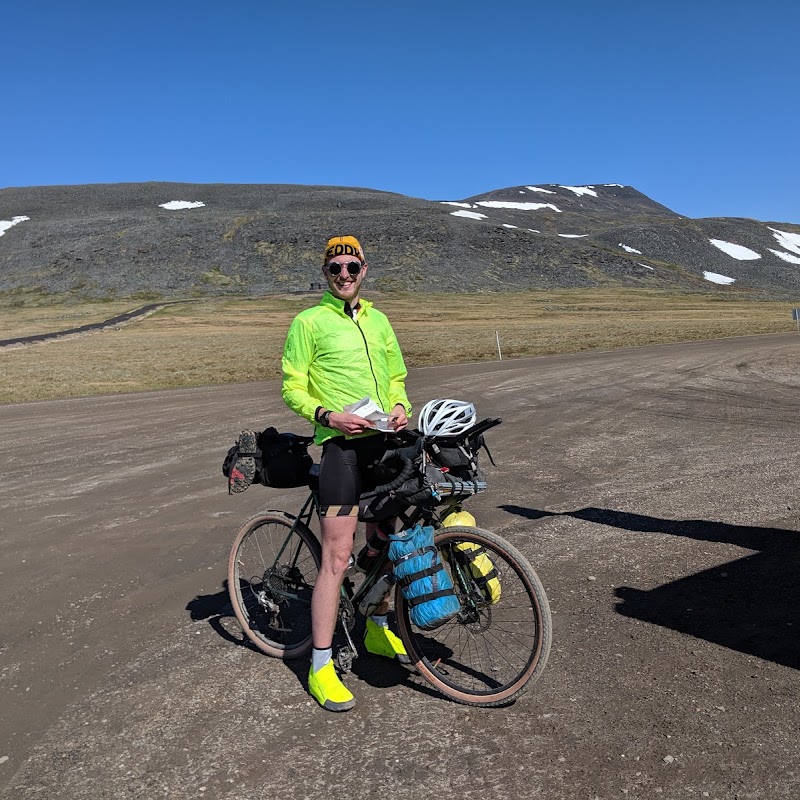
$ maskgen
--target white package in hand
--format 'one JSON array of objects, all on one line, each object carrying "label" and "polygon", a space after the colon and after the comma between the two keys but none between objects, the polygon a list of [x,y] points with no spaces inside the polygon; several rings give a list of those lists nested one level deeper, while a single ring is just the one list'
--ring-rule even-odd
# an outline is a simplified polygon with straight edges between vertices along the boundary
[{"label": "white package in hand", "polygon": [[351,413],[361,417],[373,423],[378,430],[386,432],[392,432],[393,428],[389,425],[388,414],[384,411],[368,396],[343,408],[344,412]]}]

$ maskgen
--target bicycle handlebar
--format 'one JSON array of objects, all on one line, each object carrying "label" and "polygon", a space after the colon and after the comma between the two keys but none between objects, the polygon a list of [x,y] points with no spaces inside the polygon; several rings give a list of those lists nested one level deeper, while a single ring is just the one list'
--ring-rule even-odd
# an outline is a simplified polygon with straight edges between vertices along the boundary
[{"label": "bicycle handlebar", "polygon": [[405,430],[398,432],[397,437],[403,440],[417,443],[422,439],[426,439],[430,441],[448,443],[453,444],[463,442],[476,436],[502,423],[502,418],[487,418],[476,423],[468,429],[458,434],[446,435],[438,435],[426,436],[417,430]]},{"label": "bicycle handlebar", "polygon": [[375,487],[374,491],[378,494],[387,493],[393,491],[401,486],[412,477],[416,469],[414,461],[419,454],[423,442],[419,439],[414,445],[407,447],[389,451],[384,456],[382,460],[383,463],[396,460],[402,462],[402,468],[399,474],[389,482]]},{"label": "bicycle handlebar", "polygon": [[392,480],[387,483],[375,487],[374,491],[378,494],[382,494],[390,492],[402,486],[413,474],[415,470],[414,464],[410,459],[400,456],[397,457],[403,461],[403,467],[400,473]]}]

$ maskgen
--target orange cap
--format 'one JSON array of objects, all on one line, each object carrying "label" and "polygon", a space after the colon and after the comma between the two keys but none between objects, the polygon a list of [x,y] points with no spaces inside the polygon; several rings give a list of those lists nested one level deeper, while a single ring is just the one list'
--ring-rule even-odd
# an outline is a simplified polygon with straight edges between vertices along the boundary
[{"label": "orange cap", "polygon": [[323,263],[326,264],[331,259],[340,255],[351,255],[356,257],[363,262],[365,262],[363,250],[358,240],[354,236],[346,235],[330,238],[326,246]]}]

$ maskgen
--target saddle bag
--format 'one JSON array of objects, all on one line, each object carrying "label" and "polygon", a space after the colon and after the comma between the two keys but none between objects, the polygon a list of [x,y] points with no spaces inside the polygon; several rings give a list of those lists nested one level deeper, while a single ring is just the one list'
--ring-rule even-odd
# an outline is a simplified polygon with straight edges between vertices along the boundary
[{"label": "saddle bag", "polygon": [[454,590],[453,582],[439,557],[439,553],[434,544],[434,531],[432,526],[423,526],[418,523],[415,527],[390,536],[389,554],[395,577],[408,606],[411,623],[423,630],[434,630],[459,612],[460,604]]},{"label": "saddle bag", "polygon": [[279,433],[274,427],[270,427],[256,435],[257,446],[261,453],[261,464],[256,463],[256,483],[276,488],[290,488],[308,485],[309,473],[313,460],[307,450],[312,439],[291,433]]},{"label": "saddle bag", "polygon": [[309,485],[309,473],[314,461],[308,452],[308,445],[313,441],[311,437],[305,437],[290,433],[280,433],[272,426],[255,435],[256,447],[252,452],[241,453],[239,441],[229,449],[222,466],[222,472],[228,479],[241,457],[254,458],[255,469],[251,482],[275,488],[291,488]]}]

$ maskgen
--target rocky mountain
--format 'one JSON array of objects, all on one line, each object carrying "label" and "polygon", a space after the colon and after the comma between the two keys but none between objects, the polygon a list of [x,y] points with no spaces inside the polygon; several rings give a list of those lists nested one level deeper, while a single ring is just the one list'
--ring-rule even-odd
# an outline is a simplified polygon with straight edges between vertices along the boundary
[{"label": "rocky mountain", "polygon": [[307,186],[146,183],[0,189],[0,294],[63,293],[91,297],[186,297],[216,294],[265,294],[304,291],[319,281],[323,245],[328,236],[351,231],[361,239],[370,262],[370,287],[382,291],[499,291],[562,287],[629,286],[698,291],[756,290],[787,298],[800,292],[800,225],[733,218],[690,219],[677,214],[630,187],[613,184],[585,186],[538,185],[511,187],[456,201],[431,201],[362,188]]}]

